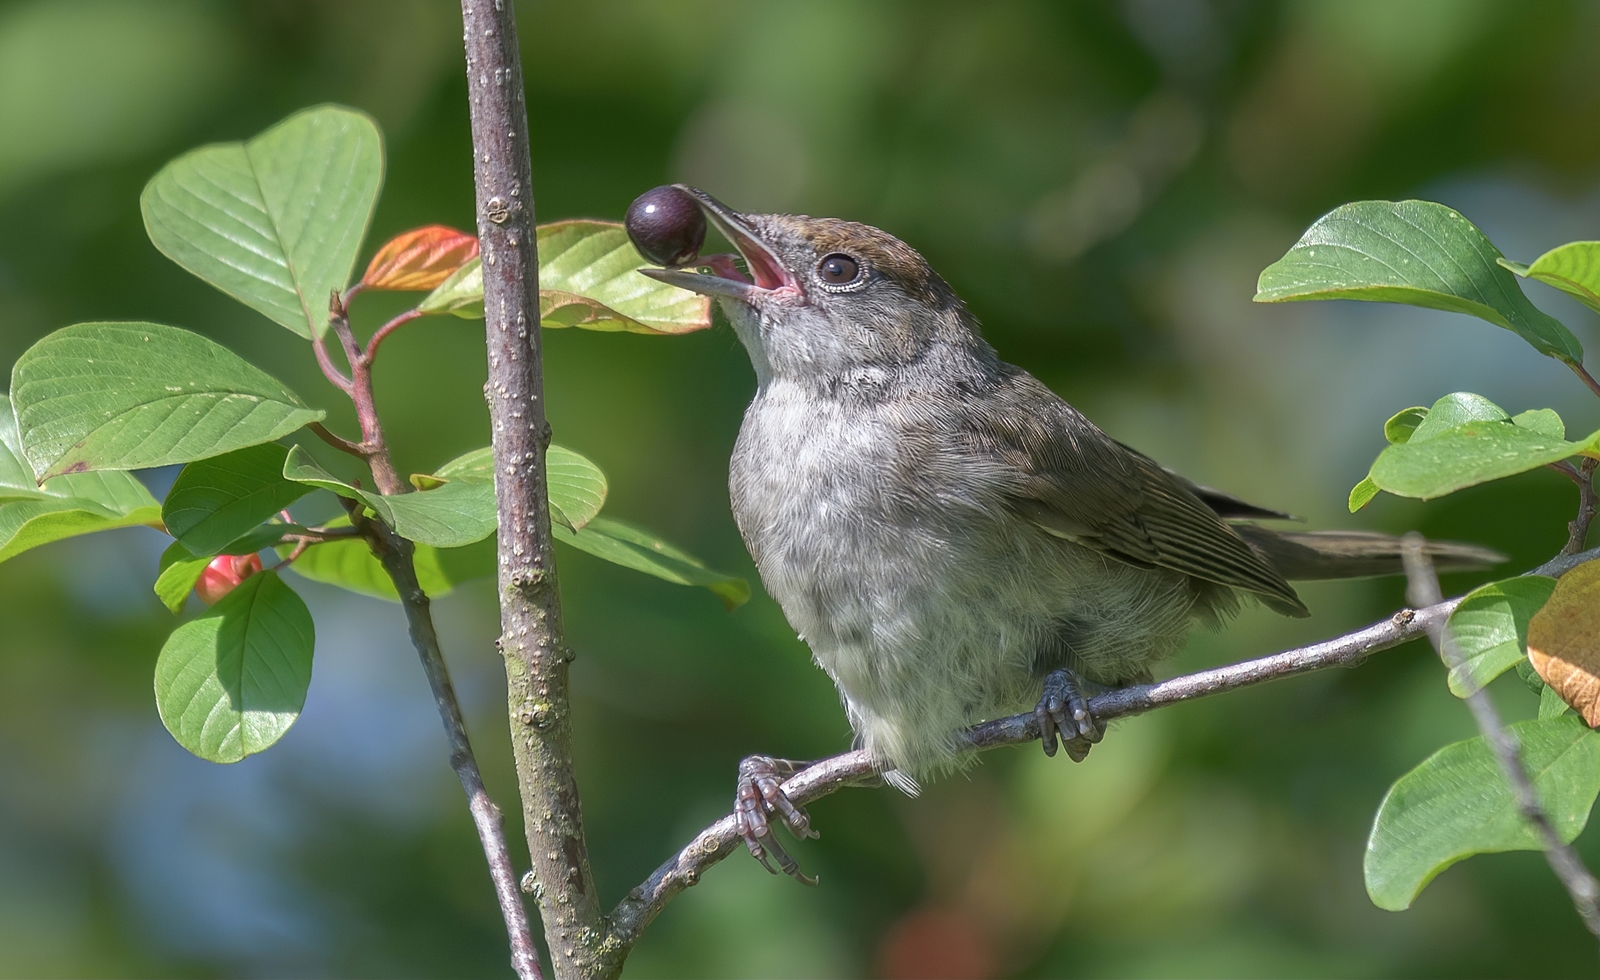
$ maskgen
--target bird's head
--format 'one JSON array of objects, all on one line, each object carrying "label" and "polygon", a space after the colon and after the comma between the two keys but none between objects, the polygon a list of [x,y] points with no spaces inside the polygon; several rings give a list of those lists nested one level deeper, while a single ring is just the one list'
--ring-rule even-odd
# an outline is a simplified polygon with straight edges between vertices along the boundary
[{"label": "bird's head", "polygon": [[691,259],[679,267],[639,271],[662,282],[717,298],[750,355],[761,383],[772,377],[829,383],[890,372],[919,362],[941,343],[978,344],[975,325],[954,293],[917,251],[879,228],[845,220],[794,215],[738,213],[699,189],[677,184],[674,188],[690,196],[707,218],[737,249],[745,267],[741,270],[731,255]]}]

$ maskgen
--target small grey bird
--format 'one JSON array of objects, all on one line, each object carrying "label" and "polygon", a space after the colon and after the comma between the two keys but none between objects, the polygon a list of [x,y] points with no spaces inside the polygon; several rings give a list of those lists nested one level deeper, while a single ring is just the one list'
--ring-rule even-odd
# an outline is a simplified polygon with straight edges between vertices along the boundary
[{"label": "small grey bird", "polygon": [[[1218,623],[1250,598],[1288,616],[1309,614],[1288,580],[1368,576],[1401,572],[1399,539],[1361,532],[1285,533],[1244,521],[1289,517],[1198,486],[1112,439],[1028,372],[1000,360],[966,307],[917,251],[876,227],[835,219],[737,213],[699,190],[678,185],[742,254],[748,276],[727,256],[677,258],[677,268],[640,270],[655,279],[717,298],[753,363],[758,385],[738,437],[729,472],[733,513],[765,586],[838,687],[859,743],[880,760],[890,782],[913,793],[916,780],[964,765],[956,735],[965,726],[1035,706],[1046,752],[1054,755],[1058,732],[1070,758],[1081,760],[1102,732],[1087,707],[1083,684],[1110,686],[1151,680],[1151,665],[1176,653],[1196,623]],[[797,764],[756,756],[741,766],[736,808],[751,852],[800,875],[771,833],[771,817],[808,836],[808,819],[778,788]],[[1435,542],[1431,555],[1441,568],[1481,567],[1502,559],[1487,548]]]}]

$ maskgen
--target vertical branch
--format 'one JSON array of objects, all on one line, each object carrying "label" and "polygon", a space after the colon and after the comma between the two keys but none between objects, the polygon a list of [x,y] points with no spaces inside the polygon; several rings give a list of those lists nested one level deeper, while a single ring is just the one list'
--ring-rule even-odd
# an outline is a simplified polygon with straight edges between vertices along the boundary
[{"label": "vertical branch", "polygon": [[[1481,687],[1468,696],[1467,702],[1482,736],[1499,763],[1523,816],[1536,830],[1551,868],[1568,892],[1573,905],[1587,929],[1600,938],[1600,885],[1571,847],[1561,840],[1540,803],[1520,757],[1520,746],[1514,736],[1506,730],[1486,690]],[[1431,561],[1425,553],[1422,536],[1413,532],[1403,538],[1403,558],[1409,585],[1408,598],[1416,606],[1430,606],[1440,601],[1440,587]],[[1462,656],[1446,636],[1445,623],[1441,622],[1428,631],[1429,639],[1452,672],[1462,666]]]},{"label": "vertical branch", "polygon": [[483,270],[488,368],[486,395],[490,412],[499,514],[499,594],[513,746],[533,867],[532,891],[539,899],[555,975],[562,979],[592,976],[605,929],[589,863],[572,760],[568,691],[569,649],[564,645],[552,547],[544,459],[550,431],[544,415],[534,209],[528,124],[513,5],[505,0],[462,0],[479,236]]}]

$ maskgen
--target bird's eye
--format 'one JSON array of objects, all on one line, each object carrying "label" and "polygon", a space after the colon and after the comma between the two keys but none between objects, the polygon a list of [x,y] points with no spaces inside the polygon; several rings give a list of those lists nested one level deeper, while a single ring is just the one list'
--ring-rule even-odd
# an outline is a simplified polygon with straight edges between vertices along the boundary
[{"label": "bird's eye", "polygon": [[817,267],[817,275],[825,283],[833,285],[846,285],[856,281],[860,273],[859,263],[853,258],[840,252],[824,257]]}]

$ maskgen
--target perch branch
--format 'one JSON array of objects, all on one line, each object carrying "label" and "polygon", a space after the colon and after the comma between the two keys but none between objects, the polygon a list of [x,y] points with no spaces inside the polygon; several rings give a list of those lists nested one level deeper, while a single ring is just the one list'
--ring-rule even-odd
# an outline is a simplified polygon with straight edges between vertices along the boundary
[{"label": "perch branch", "polygon": [[[1097,719],[1109,720],[1326,668],[1357,666],[1374,653],[1390,649],[1441,628],[1459,602],[1459,597],[1397,612],[1388,618],[1340,637],[1271,655],[1153,683],[1121,688],[1092,697],[1088,705]],[[743,843],[731,813],[705,829],[624,898],[611,913],[612,928],[607,940],[607,952],[619,964],[646,928],[672,898],[697,882],[705,871],[735,851]],[[880,771],[866,750],[854,750],[813,763],[783,782],[783,790],[800,807],[847,787],[876,783]],[[1039,739],[1036,717],[1031,711],[977,725],[963,733],[965,744],[975,752]],[[1559,556],[1526,574],[1558,576],[1586,561],[1600,559],[1600,547],[1574,556]]]},{"label": "perch branch", "polygon": [[[1512,790],[1520,812],[1539,834],[1549,866],[1568,892],[1573,905],[1586,928],[1600,938],[1600,885],[1572,848],[1561,839],[1541,805],[1520,756],[1520,746],[1515,736],[1507,731],[1485,687],[1479,687],[1465,699],[1484,740],[1490,748]],[[1415,604],[1438,604],[1441,590],[1431,559],[1425,554],[1423,537],[1415,532],[1406,535],[1402,543],[1408,585],[1408,598]],[[1459,649],[1445,634],[1443,619],[1428,628],[1428,638],[1451,672],[1463,671],[1465,664]]]},{"label": "perch branch", "polygon": [[590,868],[572,759],[567,667],[572,655],[564,640],[552,542],[544,457],[551,436],[544,409],[534,205],[527,110],[513,4],[499,0],[462,0],[478,231],[483,275],[488,376],[485,392],[490,414],[498,507],[498,580],[502,630],[500,647],[506,666],[512,743],[532,864],[530,891],[539,901],[554,975],[562,980],[597,976],[599,946],[607,933]]}]

